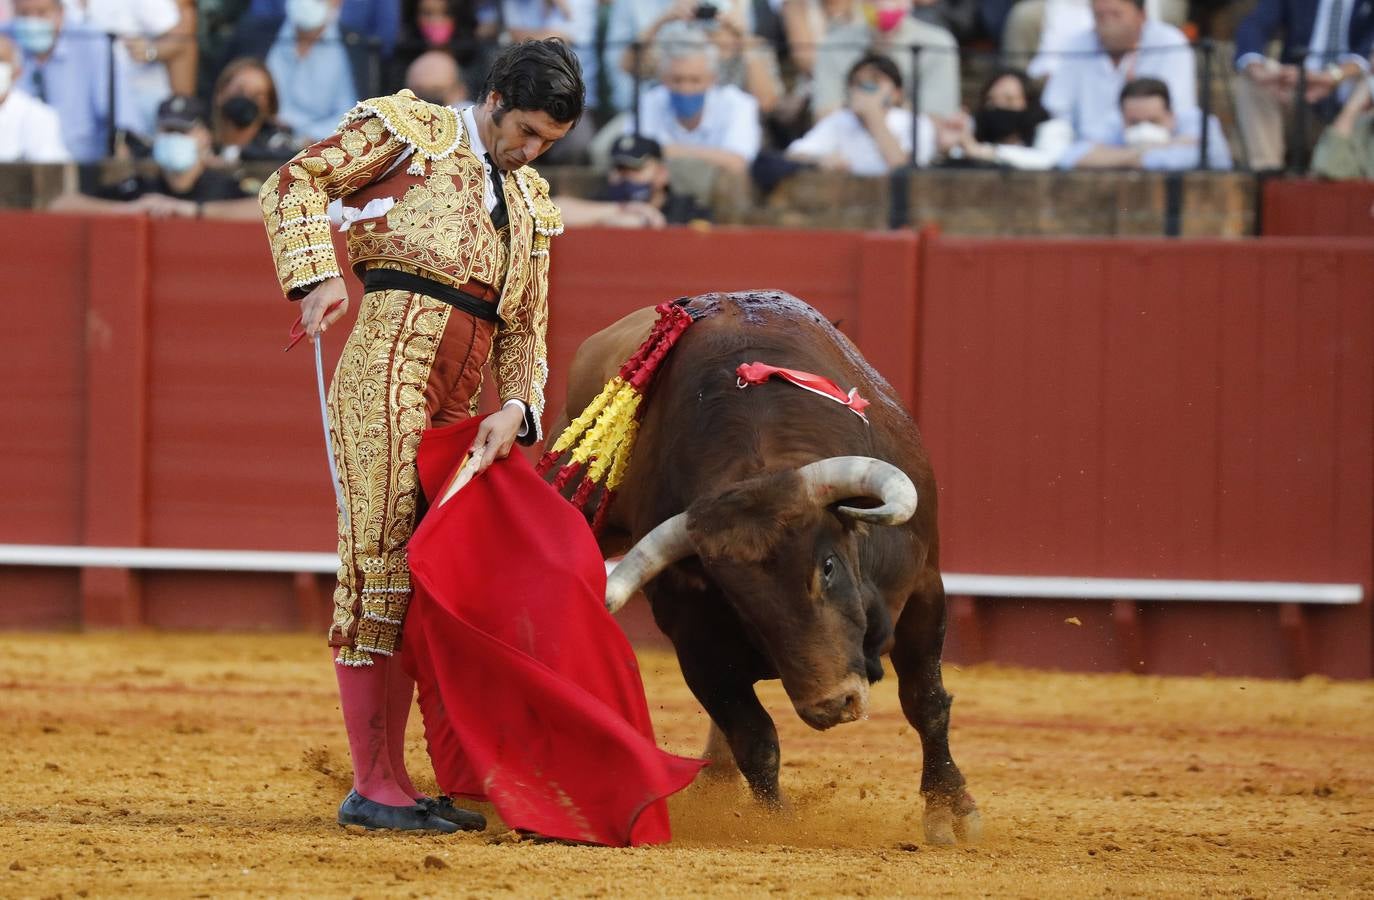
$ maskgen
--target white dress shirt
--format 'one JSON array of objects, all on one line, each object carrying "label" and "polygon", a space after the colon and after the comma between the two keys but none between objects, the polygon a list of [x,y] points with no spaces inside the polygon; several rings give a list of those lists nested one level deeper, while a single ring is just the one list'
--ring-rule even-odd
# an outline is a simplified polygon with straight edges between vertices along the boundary
[{"label": "white dress shirt", "polygon": [[[854,112],[847,108],[841,108],[825,116],[804,135],[791,143],[785,152],[789,156],[818,160],[834,155],[842,156],[847,163],[849,173],[860,176],[879,176],[888,174],[890,168],[873,136]],[[886,111],[886,125],[905,154],[910,155],[912,144],[912,113],[904,108],[894,107]],[[935,144],[934,128],[927,116],[921,115],[917,121],[918,142],[917,165],[926,165],[933,156]]]},{"label": "white dress shirt", "polygon": [[1066,120],[1051,118],[1039,124],[1036,128],[1032,146],[1001,144],[995,146],[994,151],[997,161],[1015,169],[1044,171],[1055,168],[1074,141],[1073,129]]},{"label": "white dress shirt", "polygon": [[495,209],[497,202],[492,176],[493,167],[477,127],[473,111],[474,107],[470,106],[463,109],[460,114],[469,140],[469,146],[481,162],[484,168],[484,202],[486,210],[489,214]]},{"label": "white dress shirt", "polygon": [[1093,30],[1083,31],[1071,41],[1066,48],[1072,55],[1064,58],[1060,66],[1050,78],[1042,95],[1042,103],[1052,116],[1068,120],[1079,138],[1107,144],[1120,125],[1119,99],[1121,90],[1128,81],[1149,76],[1163,81],[1169,88],[1171,106],[1176,112],[1197,106],[1194,55],[1181,30],[1162,22],[1147,19],[1142,30],[1138,49],[1124,55],[1119,63],[1113,63]]},{"label": "white dress shirt", "polygon": [[[1028,74],[1033,78],[1046,78],[1057,69],[1063,59],[1062,54],[1069,42],[1082,32],[1094,26],[1090,0],[1047,0],[1045,8],[1040,40],[1036,55],[1027,67]],[[1160,0],[1145,0],[1144,11],[1148,19],[1160,19]]]},{"label": "white dress shirt", "polygon": [[71,157],[62,138],[60,123],[56,112],[50,107],[13,86],[0,102],[0,162],[53,163],[71,162]]},{"label": "white dress shirt", "polygon": [[[469,142],[469,146],[482,163],[484,170],[484,205],[489,216],[498,204],[492,177],[493,165],[487,157],[487,151],[480,135],[473,112],[474,107],[470,106],[460,112]],[[522,424],[516,436],[523,437],[527,435],[529,428],[529,412],[527,404],[517,399],[510,399],[503,404],[503,408],[514,405],[522,411]],[[502,173],[503,184],[506,173]]]}]

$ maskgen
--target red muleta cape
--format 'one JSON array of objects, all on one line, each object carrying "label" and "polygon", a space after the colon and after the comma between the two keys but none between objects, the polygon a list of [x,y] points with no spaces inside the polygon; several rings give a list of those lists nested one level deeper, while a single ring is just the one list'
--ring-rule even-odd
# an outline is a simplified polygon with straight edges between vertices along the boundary
[{"label": "red muleta cape", "polygon": [[[618,846],[664,843],[671,838],[665,797],[687,786],[706,763],[664,752],[657,748],[636,660],[629,643],[604,606],[606,575],[602,555],[582,515],[541,479],[521,453],[514,452],[465,486],[443,506],[427,512],[407,545],[415,595],[408,610],[402,659],[417,682],[427,744],[440,787],[445,793],[492,802],[507,825],[551,837]],[[472,444],[480,418],[424,432],[417,459],[425,496],[436,498]]]}]

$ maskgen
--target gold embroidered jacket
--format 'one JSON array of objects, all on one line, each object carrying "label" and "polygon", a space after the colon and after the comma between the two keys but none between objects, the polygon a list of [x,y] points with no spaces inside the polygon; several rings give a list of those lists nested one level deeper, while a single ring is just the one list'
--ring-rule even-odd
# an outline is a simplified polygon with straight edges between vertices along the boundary
[{"label": "gold embroidered jacket", "polygon": [[315,283],[340,274],[326,209],[333,198],[345,198],[350,207],[361,208],[373,199],[394,202],[382,217],[357,220],[348,225],[347,248],[351,263],[359,275],[373,267],[398,268],[458,286],[474,279],[499,290],[499,322],[494,339],[494,371],[501,401],[519,399],[530,409],[525,442],[538,441],[548,368],[545,342],[550,238],[562,233],[562,222],[546,181],[527,165],[503,178],[510,232],[497,232],[484,208],[485,169],[471,149],[460,115],[452,109],[424,102],[405,89],[396,95],[363,101],[344,117],[337,134],[302,151],[265,181],[259,195],[279,282],[290,299],[302,298]]}]

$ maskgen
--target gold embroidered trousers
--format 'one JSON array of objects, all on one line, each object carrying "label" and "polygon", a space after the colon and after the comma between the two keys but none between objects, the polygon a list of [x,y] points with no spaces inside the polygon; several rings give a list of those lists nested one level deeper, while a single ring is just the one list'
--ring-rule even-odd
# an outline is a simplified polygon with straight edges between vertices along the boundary
[{"label": "gold embroidered trousers", "polygon": [[335,373],[328,400],[331,432],[348,521],[339,521],[339,571],[329,643],[339,648],[338,663],[370,666],[373,653],[389,656],[396,652],[412,590],[405,547],[414,529],[420,495],[415,461],[423,431],[472,416],[492,340],[492,324],[426,296],[405,291],[389,290],[367,292]]}]

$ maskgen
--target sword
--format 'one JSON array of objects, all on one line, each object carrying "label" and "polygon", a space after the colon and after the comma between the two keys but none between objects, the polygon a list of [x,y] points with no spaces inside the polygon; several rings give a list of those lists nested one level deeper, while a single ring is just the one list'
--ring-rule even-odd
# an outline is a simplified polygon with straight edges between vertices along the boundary
[{"label": "sword", "polygon": [[[341,483],[338,474],[327,411],[327,401],[324,382],[321,341],[318,336],[313,342],[318,397],[330,476],[335,495],[338,512],[343,522],[345,532],[351,532],[350,516],[342,495]],[[302,319],[298,318],[289,331],[289,343],[284,350],[289,351],[307,335],[302,325]],[[328,307],[325,312],[325,317],[345,300],[341,299]]]},{"label": "sword", "polygon": [[343,522],[345,533],[351,533],[350,517],[342,495],[341,483],[339,477],[328,418],[323,372],[321,340],[317,338],[313,343],[318,396],[329,469],[339,514]]}]

